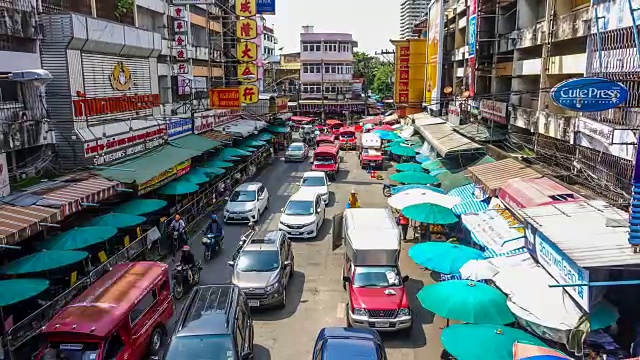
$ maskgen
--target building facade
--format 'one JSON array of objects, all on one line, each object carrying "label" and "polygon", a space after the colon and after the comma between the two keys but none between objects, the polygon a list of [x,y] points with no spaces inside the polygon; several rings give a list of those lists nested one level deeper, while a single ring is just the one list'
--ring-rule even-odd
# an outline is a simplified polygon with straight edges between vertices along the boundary
[{"label": "building facade", "polygon": [[413,25],[426,13],[429,0],[402,0],[400,6],[400,38],[401,40],[419,37],[413,33]]}]

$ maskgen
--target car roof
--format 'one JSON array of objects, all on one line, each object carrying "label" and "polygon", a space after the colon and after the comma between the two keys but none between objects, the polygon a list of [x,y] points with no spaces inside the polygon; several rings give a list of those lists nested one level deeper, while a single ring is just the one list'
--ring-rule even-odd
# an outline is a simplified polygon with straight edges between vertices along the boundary
[{"label": "car roof", "polygon": [[236,315],[232,312],[237,305],[239,287],[231,284],[219,284],[217,285],[211,285],[199,286],[193,289],[189,300],[185,306],[176,326],[176,336],[210,335],[229,334],[229,321]]},{"label": "car roof", "polygon": [[302,142],[294,142],[290,144],[289,147],[296,145],[303,146],[304,146],[304,143]]},{"label": "car roof", "polygon": [[262,183],[258,182],[247,182],[249,183],[244,183],[240,185],[235,189],[238,190],[246,190],[250,191],[253,190],[257,190],[261,185],[262,187]]},{"label": "car roof", "polygon": [[323,349],[323,360],[334,360],[347,358],[377,359],[376,343],[381,343],[380,335],[370,329],[350,328],[332,327],[322,328],[318,336],[319,341],[325,340],[326,344]]},{"label": "car roof", "polygon": [[310,187],[301,187],[297,192],[290,197],[289,201],[314,201],[318,193],[318,189],[317,189]]},{"label": "car roof", "polygon": [[373,330],[364,328],[356,328],[334,327],[326,327],[320,330],[318,338],[320,339],[327,338],[349,338],[368,339],[374,341],[381,342],[380,337],[378,333]]},{"label": "car roof", "polygon": [[279,248],[282,237],[282,231],[272,231],[264,233],[258,231],[249,241],[242,250],[252,250],[256,251],[265,250],[278,250]]},{"label": "car roof", "polygon": [[308,177],[320,177],[324,178],[325,177],[325,173],[320,171],[308,171],[303,174],[303,178]]}]

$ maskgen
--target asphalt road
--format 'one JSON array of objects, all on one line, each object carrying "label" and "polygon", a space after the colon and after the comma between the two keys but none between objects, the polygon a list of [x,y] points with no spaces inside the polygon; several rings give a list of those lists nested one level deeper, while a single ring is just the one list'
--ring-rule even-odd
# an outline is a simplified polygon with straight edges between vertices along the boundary
[{"label": "asphalt road", "polygon": [[[317,334],[323,326],[346,326],[345,309],[348,294],[341,287],[341,273],[342,249],[332,252],[330,248],[330,236],[333,215],[343,210],[351,188],[355,188],[359,195],[362,207],[385,207],[386,201],[381,192],[383,181],[370,179],[368,174],[359,168],[356,153],[342,153],[343,160],[338,178],[330,187],[331,194],[325,221],[317,238],[312,240],[294,240],[295,273],[289,285],[287,307],[281,310],[257,310],[253,312],[255,331],[255,360],[287,360],[310,359]],[[428,273],[414,265],[406,256],[406,247],[401,257],[401,270],[412,278],[407,285],[415,317],[411,336],[390,334],[383,335],[390,360],[422,360],[439,359],[441,349],[439,337],[440,327],[444,326],[444,320],[437,318],[435,322],[433,314],[424,310],[415,301],[415,294],[427,283],[432,282]],[[271,166],[262,171],[257,180],[266,186],[270,195],[270,207],[262,217],[258,226],[276,230],[281,211],[288,199],[295,191],[303,173],[310,170],[310,163],[286,163],[281,159],[276,159]],[[201,284],[229,283],[232,269],[225,263],[231,259],[240,237],[247,229],[246,225],[230,225],[225,225],[225,240],[223,253],[205,264],[201,277]],[[196,259],[203,259],[203,249],[199,242],[200,237],[196,235],[191,242]]]}]

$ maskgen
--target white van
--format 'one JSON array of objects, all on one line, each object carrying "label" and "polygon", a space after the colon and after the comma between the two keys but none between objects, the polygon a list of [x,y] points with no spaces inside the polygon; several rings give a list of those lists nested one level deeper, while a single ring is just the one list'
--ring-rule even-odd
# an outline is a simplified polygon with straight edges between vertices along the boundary
[{"label": "white van", "polygon": [[291,196],[285,207],[283,208],[279,223],[279,230],[283,231],[291,238],[312,238],[316,237],[323,223],[325,215],[325,205],[322,198],[322,194],[315,189],[302,187],[295,194]]}]

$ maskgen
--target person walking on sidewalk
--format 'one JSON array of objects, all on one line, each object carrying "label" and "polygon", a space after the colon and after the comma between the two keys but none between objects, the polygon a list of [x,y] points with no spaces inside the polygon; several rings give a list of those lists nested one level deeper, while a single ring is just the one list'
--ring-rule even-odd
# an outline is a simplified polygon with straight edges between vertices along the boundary
[{"label": "person walking on sidewalk", "polygon": [[398,224],[401,228],[403,241],[406,241],[409,227],[409,219],[406,217],[400,212],[398,215]]}]

